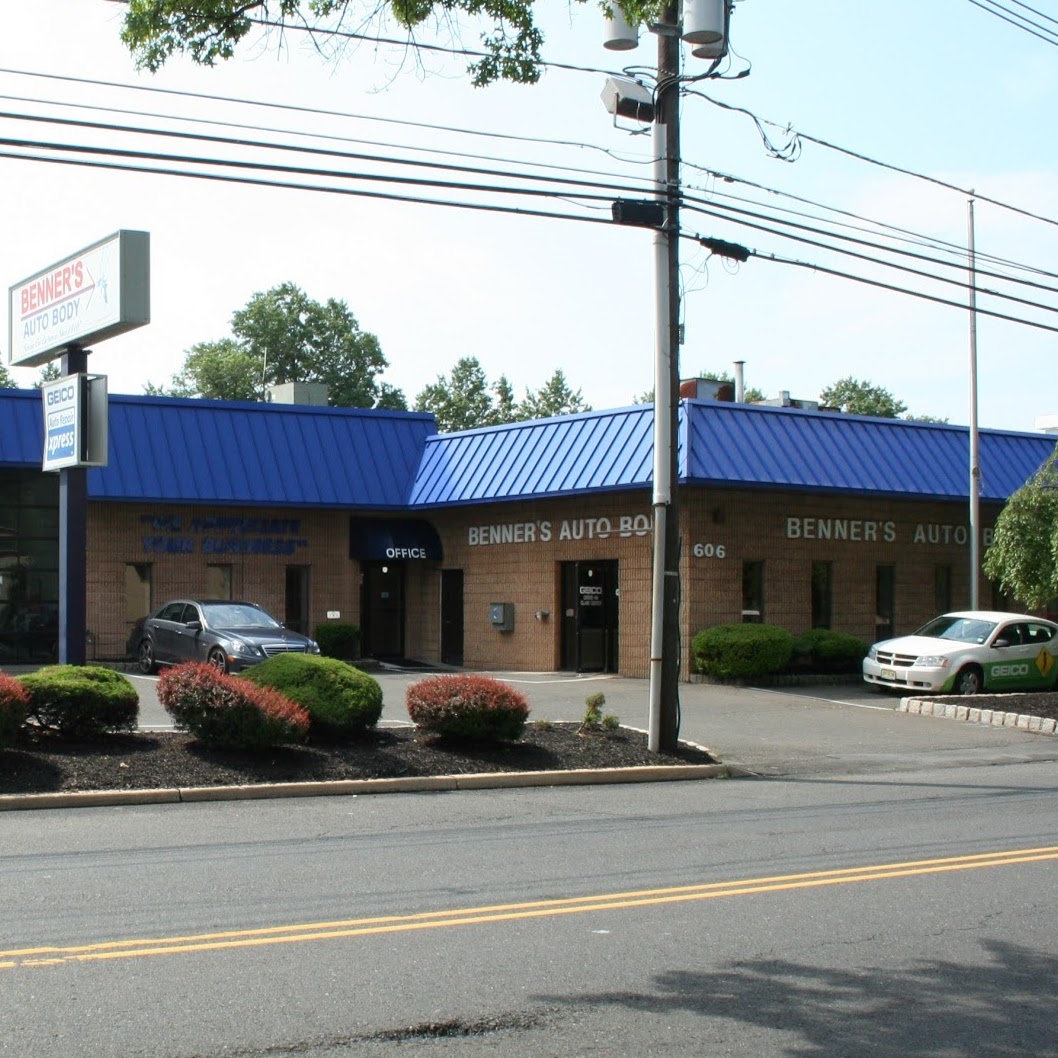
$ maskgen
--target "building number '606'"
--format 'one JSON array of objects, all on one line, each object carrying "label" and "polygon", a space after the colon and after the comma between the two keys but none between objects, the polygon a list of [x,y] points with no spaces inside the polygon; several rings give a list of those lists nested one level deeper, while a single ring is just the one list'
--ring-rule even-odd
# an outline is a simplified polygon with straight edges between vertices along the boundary
[{"label": "building number '606'", "polygon": [[695,543],[692,549],[693,556],[697,558],[711,558],[724,559],[726,555],[726,548],[724,544],[700,543]]}]

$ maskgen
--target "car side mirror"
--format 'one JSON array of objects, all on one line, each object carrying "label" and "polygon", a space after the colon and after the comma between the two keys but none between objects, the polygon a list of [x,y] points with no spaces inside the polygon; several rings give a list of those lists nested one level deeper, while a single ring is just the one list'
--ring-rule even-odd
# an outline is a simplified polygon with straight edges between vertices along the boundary
[{"label": "car side mirror", "polygon": [[189,630],[198,631],[202,629],[202,625],[201,621],[197,620],[192,620],[187,622],[186,621],[186,626]]},{"label": "car side mirror", "polygon": [[1012,643],[1007,639],[1002,637],[997,639],[992,643],[993,648],[1000,648],[1009,647]]}]

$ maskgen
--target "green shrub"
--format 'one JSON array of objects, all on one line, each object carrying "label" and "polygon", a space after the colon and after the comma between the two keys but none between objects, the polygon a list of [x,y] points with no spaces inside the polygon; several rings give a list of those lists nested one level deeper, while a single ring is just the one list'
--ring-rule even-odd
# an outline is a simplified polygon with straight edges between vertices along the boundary
[{"label": "green shrub", "polygon": [[765,624],[739,624],[714,625],[699,632],[693,637],[692,648],[697,671],[718,678],[747,678],[780,672],[788,666],[793,650],[793,636],[781,627]]},{"label": "green shrub", "polygon": [[117,671],[100,666],[52,665],[18,678],[30,695],[28,715],[44,729],[68,738],[94,738],[108,732],[131,731],[137,727],[139,701],[137,692],[129,680]]},{"label": "green shrub", "polygon": [[410,717],[420,730],[455,740],[489,742],[518,739],[522,734],[529,712],[528,703],[522,694],[495,678],[478,675],[445,675],[428,678],[410,686],[407,691],[407,706]]},{"label": "green shrub", "polygon": [[618,717],[612,714],[603,715],[602,708],[605,703],[604,693],[598,692],[587,697],[585,701],[586,709],[578,734],[584,735],[598,733],[604,730],[613,731],[619,728],[620,724]]},{"label": "green shrub", "polygon": [[359,659],[360,627],[352,623],[334,621],[316,625],[314,636],[320,648],[321,654],[330,657],[348,661]]},{"label": "green shrub", "polygon": [[296,653],[278,655],[246,670],[242,677],[259,686],[276,690],[307,711],[310,718],[310,739],[345,741],[361,736],[378,722],[382,709],[382,690],[377,679],[336,658]]},{"label": "green shrub", "polygon": [[177,728],[188,732],[205,745],[223,749],[261,750],[285,743],[304,742],[310,726],[309,713],[276,691],[258,686],[240,677],[221,673],[206,663],[191,663],[167,669],[159,679],[157,687],[158,700],[172,717]]},{"label": "green shrub", "polygon": [[836,674],[857,673],[861,671],[861,664],[869,645],[856,636],[826,629],[814,629],[795,639],[791,666],[794,670],[816,674]]},{"label": "green shrub", "polygon": [[29,691],[19,681],[8,675],[0,673],[0,750],[13,744],[28,714],[30,699]]}]

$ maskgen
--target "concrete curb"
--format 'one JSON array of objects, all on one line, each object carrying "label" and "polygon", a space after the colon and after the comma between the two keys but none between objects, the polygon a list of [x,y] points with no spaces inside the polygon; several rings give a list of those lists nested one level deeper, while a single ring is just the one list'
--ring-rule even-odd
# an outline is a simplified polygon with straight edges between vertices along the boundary
[{"label": "concrete curb", "polygon": [[323,796],[340,796],[414,792],[443,792],[463,790],[698,780],[739,777],[749,773],[723,764],[706,765],[680,765],[558,771],[476,773],[456,775],[337,781],[117,791],[68,792],[48,794],[0,795],[0,811],[35,809],[111,806]]},{"label": "concrete curb", "polygon": [[915,715],[930,716],[1002,727],[1013,727],[1037,734],[1058,735],[1058,721],[1033,715],[968,706],[947,700],[937,700],[906,697],[901,699],[897,711]]}]

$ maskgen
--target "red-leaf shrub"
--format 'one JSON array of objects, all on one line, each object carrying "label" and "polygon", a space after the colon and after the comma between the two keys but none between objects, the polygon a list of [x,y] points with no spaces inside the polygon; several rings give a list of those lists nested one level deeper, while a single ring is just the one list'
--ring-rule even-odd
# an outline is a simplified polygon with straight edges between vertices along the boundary
[{"label": "red-leaf shrub", "polygon": [[0,672],[0,749],[13,744],[21,727],[27,717],[30,701],[30,694],[19,681]]},{"label": "red-leaf shrub", "polygon": [[529,713],[528,701],[522,694],[495,678],[478,675],[446,675],[428,678],[410,686],[407,691],[408,714],[419,729],[454,740],[479,741],[517,740],[522,733]]},{"label": "red-leaf shrub", "polygon": [[158,700],[172,717],[177,728],[187,731],[202,743],[219,748],[257,750],[284,743],[305,741],[310,723],[309,713],[274,690],[258,687],[248,681],[218,672],[212,666],[202,663],[192,663],[170,668],[159,677],[157,691]]}]

